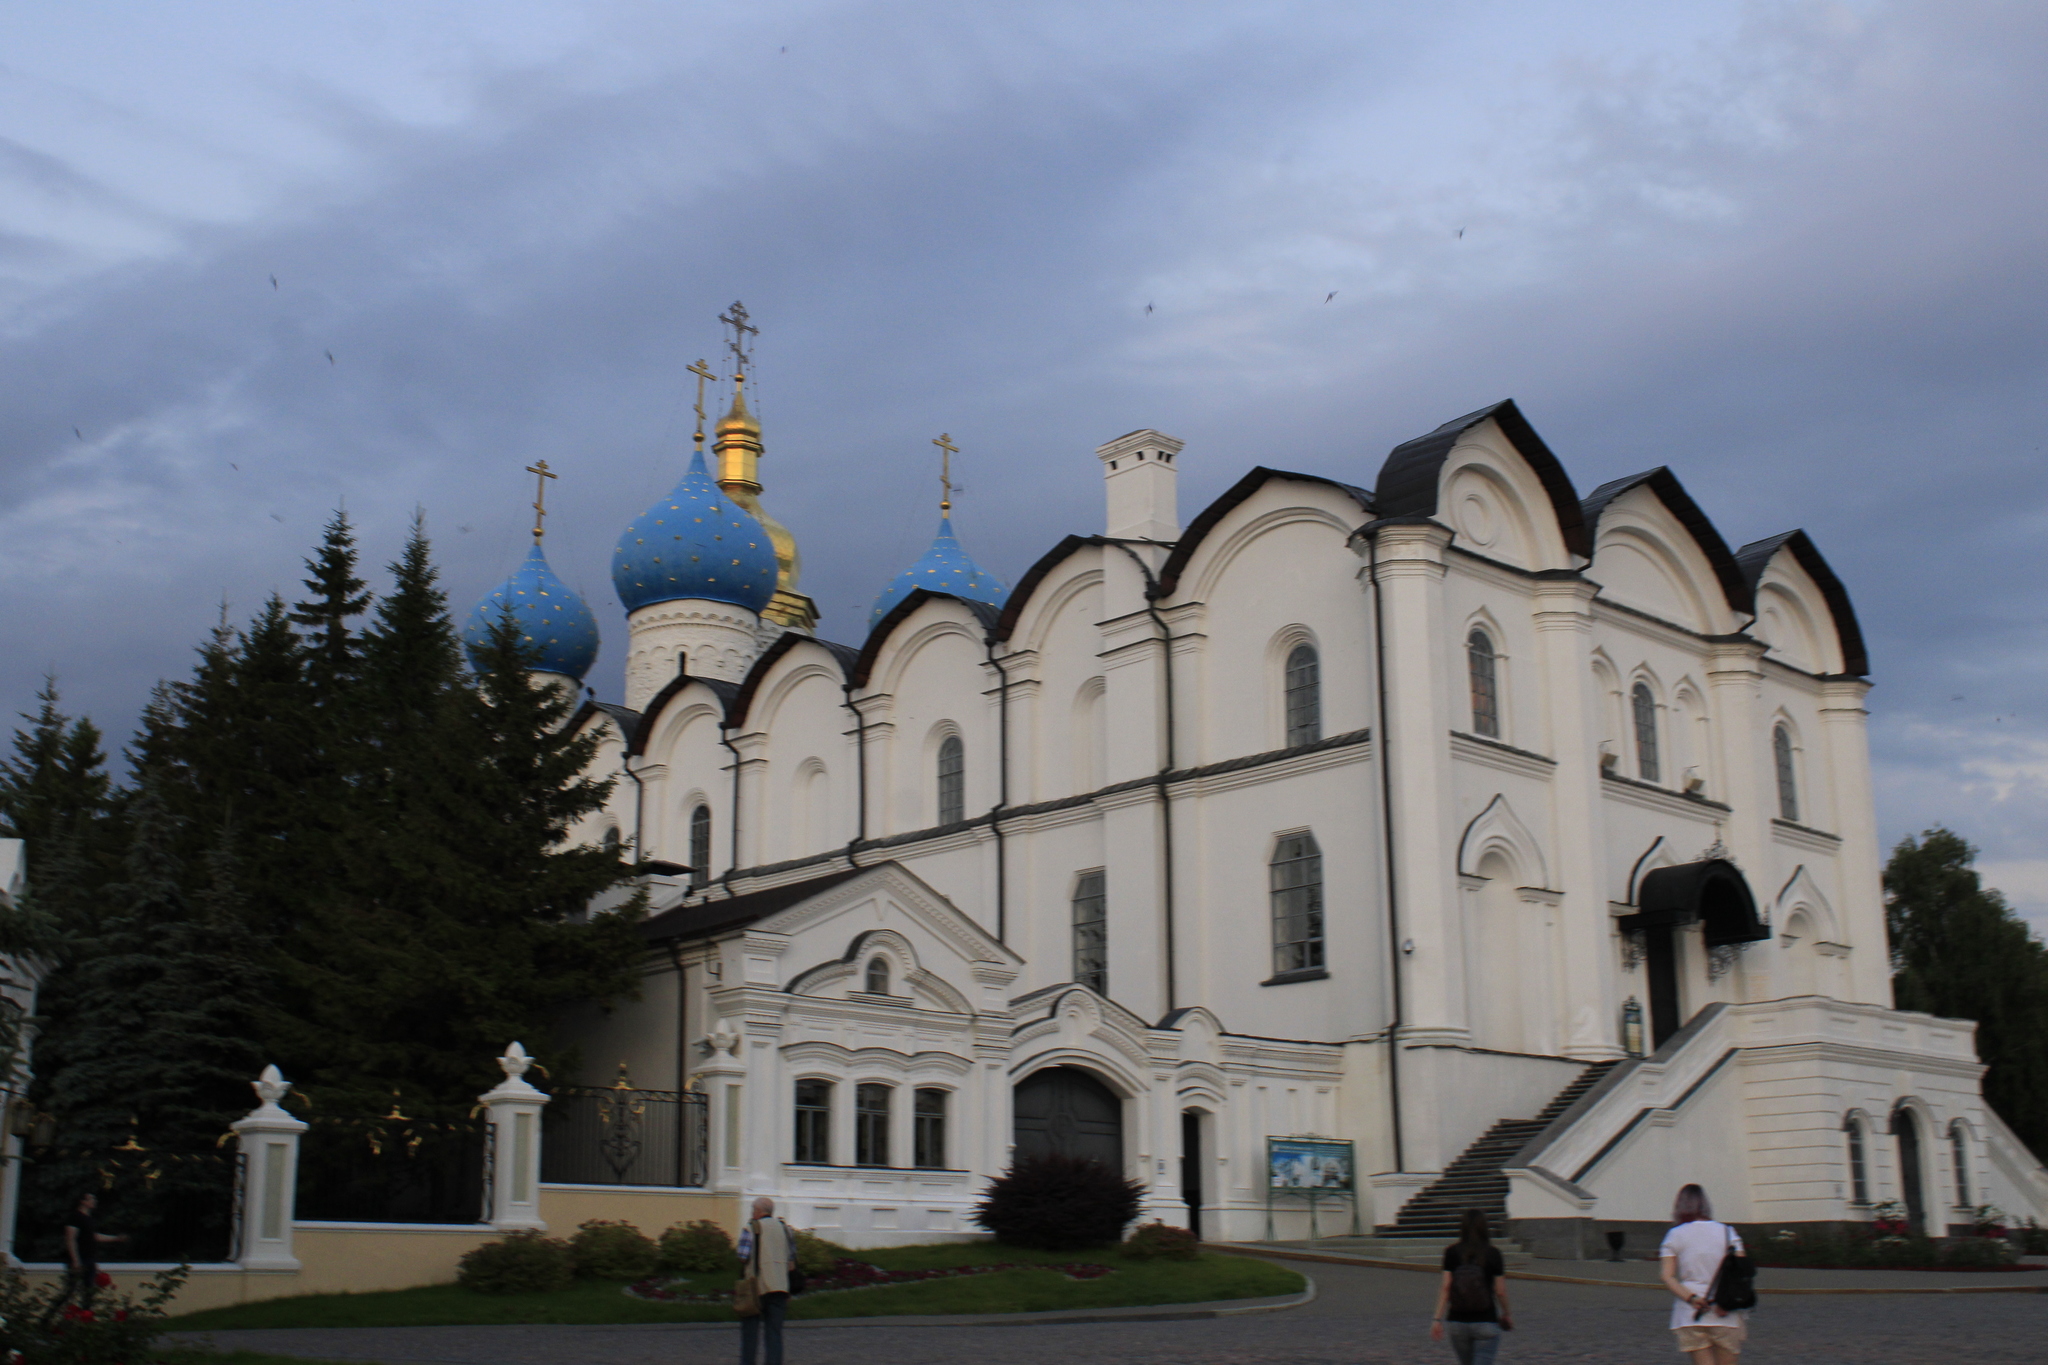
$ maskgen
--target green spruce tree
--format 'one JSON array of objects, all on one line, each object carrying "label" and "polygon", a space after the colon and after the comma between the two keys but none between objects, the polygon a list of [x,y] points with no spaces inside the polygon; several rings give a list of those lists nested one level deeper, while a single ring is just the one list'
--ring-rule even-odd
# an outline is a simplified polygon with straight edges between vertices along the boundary
[{"label": "green spruce tree", "polygon": [[1988,1069],[1982,1082],[1986,1100],[2035,1153],[2048,1153],[2048,1054],[2041,1042],[2048,1034],[2048,950],[1995,890],[1984,887],[1973,865],[1977,850],[1953,831],[1937,827],[1895,846],[1884,875],[1896,1007],[1977,1021],[1977,1053]]}]

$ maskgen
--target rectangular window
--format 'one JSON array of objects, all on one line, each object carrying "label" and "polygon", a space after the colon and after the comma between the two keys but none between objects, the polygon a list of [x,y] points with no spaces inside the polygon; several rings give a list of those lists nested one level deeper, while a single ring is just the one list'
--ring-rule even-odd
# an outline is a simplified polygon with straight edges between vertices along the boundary
[{"label": "rectangular window", "polygon": [[890,1166],[890,1128],[892,1088],[885,1084],[866,1083],[856,1086],[856,1164],[862,1166]]},{"label": "rectangular window", "polygon": [[946,1169],[948,1091],[932,1088],[919,1088],[914,1093],[914,1166],[924,1169]]},{"label": "rectangular window", "polygon": [[724,1123],[725,1166],[737,1168],[742,1164],[742,1085],[729,1083],[725,1086]]},{"label": "rectangular window", "polygon": [[1081,874],[1077,881],[1072,902],[1073,928],[1073,980],[1100,994],[1106,994],[1106,913],[1105,874],[1101,870]]},{"label": "rectangular window", "polygon": [[799,1163],[831,1164],[831,1113],[833,1086],[829,1081],[808,1079],[797,1081],[795,1089],[795,1126],[794,1161]]},{"label": "rectangular window", "polygon": [[1324,967],[1324,919],[1320,850],[1312,835],[1298,834],[1279,839],[1270,867],[1271,903],[1274,939],[1274,972],[1278,974]]}]

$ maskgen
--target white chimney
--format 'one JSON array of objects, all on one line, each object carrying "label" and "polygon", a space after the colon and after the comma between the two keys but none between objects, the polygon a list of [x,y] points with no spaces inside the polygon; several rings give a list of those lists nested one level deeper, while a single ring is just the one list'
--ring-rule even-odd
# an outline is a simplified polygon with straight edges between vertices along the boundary
[{"label": "white chimney", "polygon": [[1145,429],[1127,434],[1097,448],[1106,480],[1107,525],[1105,535],[1115,538],[1173,541],[1180,537],[1175,460],[1184,442],[1155,430]]}]

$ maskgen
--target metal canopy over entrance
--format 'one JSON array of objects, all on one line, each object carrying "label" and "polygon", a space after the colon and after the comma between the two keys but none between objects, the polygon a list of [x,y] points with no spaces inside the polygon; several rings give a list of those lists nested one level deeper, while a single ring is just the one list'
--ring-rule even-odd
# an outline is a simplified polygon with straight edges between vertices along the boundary
[{"label": "metal canopy over entrance", "polygon": [[1017,1158],[1056,1155],[1092,1158],[1120,1172],[1123,1168],[1121,1099],[1096,1077],[1078,1067],[1057,1067],[1034,1073],[1016,1086],[1013,1099],[1015,1154]]},{"label": "metal canopy over entrance", "polygon": [[1637,889],[1637,913],[1619,919],[1616,926],[1624,932],[1643,934],[1647,969],[1652,1047],[1660,1046],[1682,1026],[1676,930],[1699,924],[1703,946],[1712,949],[1768,939],[1772,929],[1761,920],[1754,896],[1740,870],[1726,859],[1715,858],[1653,870],[1644,876]]}]

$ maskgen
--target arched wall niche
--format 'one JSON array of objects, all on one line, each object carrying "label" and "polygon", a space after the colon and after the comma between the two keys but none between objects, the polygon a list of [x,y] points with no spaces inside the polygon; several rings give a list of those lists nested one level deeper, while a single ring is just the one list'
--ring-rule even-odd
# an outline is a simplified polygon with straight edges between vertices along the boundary
[{"label": "arched wall niche", "polygon": [[[1200,546],[1180,578],[1180,588],[1174,596],[1203,602],[1214,596],[1221,580],[1244,553],[1262,539],[1293,527],[1310,526],[1329,532],[1331,553],[1349,569],[1348,540],[1359,519],[1355,502],[1339,498],[1333,490],[1313,484],[1276,480],[1223,520],[1221,540],[1213,534]],[[1303,500],[1269,506],[1284,495]]]},{"label": "arched wall niche", "polygon": [[898,632],[880,651],[869,690],[892,694],[904,691],[908,674],[914,669],[927,665],[935,649],[942,649],[947,642],[968,649],[977,665],[982,659],[982,635],[978,623],[964,607],[951,599],[932,598],[927,605],[923,620],[913,621],[911,630]]},{"label": "arched wall niche", "polygon": [[1600,586],[1601,596],[1698,633],[1720,633],[1724,612],[1716,612],[1705,593],[1711,571],[1695,548],[1690,562],[1683,550],[1675,548],[1670,528],[1634,519],[1635,507],[1626,507],[1603,518],[1593,562],[1587,572]]},{"label": "arched wall niche", "polygon": [[[1064,614],[1071,609],[1085,608],[1102,584],[1103,574],[1097,562],[1076,555],[1066,573],[1056,571],[1037,587],[1030,600],[1018,613],[1014,629],[1007,638],[1007,652],[1044,651]],[[1089,553],[1100,554],[1092,547],[1086,547]]]},{"label": "arched wall niche", "polygon": [[1069,741],[1069,778],[1070,794],[1077,795],[1092,791],[1103,784],[1103,769],[1106,741],[1104,700],[1106,693],[1106,679],[1099,674],[1085,680],[1076,691],[1070,710]]},{"label": "arched wall niche", "polygon": [[1767,644],[1767,657],[1806,672],[1831,673],[1841,672],[1840,645],[1829,640],[1824,601],[1804,571],[1788,554],[1779,554],[1766,571],[1757,589],[1757,617],[1749,631]]},{"label": "arched wall niche", "polygon": [[1531,497],[1543,498],[1542,489],[1519,456],[1507,454],[1485,439],[1472,439],[1456,447],[1446,462],[1436,519],[1452,527],[1455,545],[1518,568],[1534,569],[1563,563],[1563,543],[1553,535],[1554,544],[1546,547],[1541,543],[1541,524],[1531,513]]},{"label": "arched wall niche", "polygon": [[1480,868],[1489,858],[1499,860],[1514,886],[1553,889],[1547,860],[1535,835],[1516,813],[1504,794],[1496,794],[1465,828],[1458,851],[1458,871],[1465,876],[1494,876]]}]

